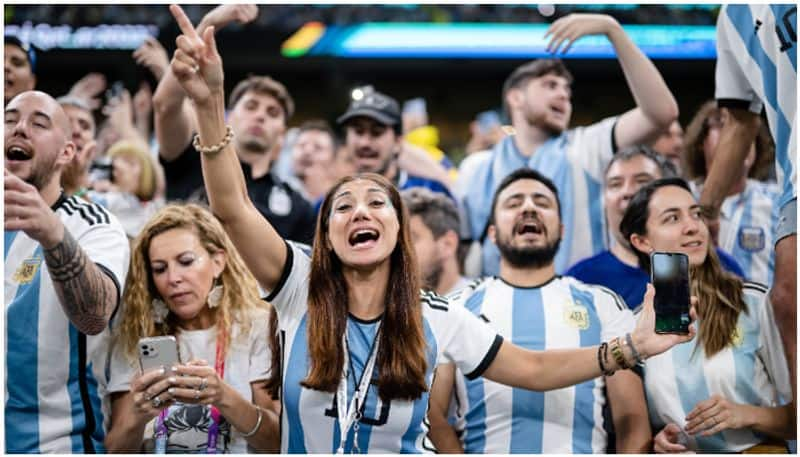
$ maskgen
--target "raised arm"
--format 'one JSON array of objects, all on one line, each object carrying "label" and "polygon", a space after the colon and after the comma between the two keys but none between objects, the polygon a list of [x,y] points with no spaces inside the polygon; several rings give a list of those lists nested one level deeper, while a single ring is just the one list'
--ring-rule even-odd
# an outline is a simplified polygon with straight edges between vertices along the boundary
[{"label": "raised arm", "polygon": [[[280,278],[287,255],[286,243],[270,224],[253,205],[247,193],[245,178],[232,141],[232,132],[226,128],[224,117],[224,75],[222,62],[216,47],[213,26],[206,29],[201,38],[179,5],[171,5],[170,9],[182,32],[176,41],[178,46],[170,66],[171,72],[195,106],[199,139],[201,146],[202,168],[205,185],[212,211],[220,220],[250,269],[263,288],[272,290]],[[218,148],[208,148],[214,145],[225,145]]]},{"label": "raised arm", "polygon": [[[177,159],[189,144],[192,139],[192,133],[196,128],[192,110],[190,105],[186,103],[186,94],[170,70],[160,80],[153,97],[153,105],[156,137],[159,144],[159,153],[163,160],[170,161]],[[256,5],[242,5],[231,4],[218,6],[204,16],[197,28],[197,34],[202,35],[205,30],[212,26],[214,30],[219,30],[232,22],[246,23],[251,21],[257,17],[258,9]]]},{"label": "raised arm", "polygon": [[[496,356],[483,374],[486,378],[506,385],[538,391],[544,391],[571,386],[603,375],[598,358],[598,347],[558,350],[536,351],[527,350],[504,341]],[[690,325],[690,335],[655,334],[655,315],[653,307],[654,288],[648,284],[643,305],[643,309],[632,336],[633,344],[642,358],[659,354],[678,344],[689,341],[694,335],[694,324]],[[604,362],[606,369],[617,370],[621,368],[609,350]],[[633,355],[629,346],[623,345],[623,356],[629,365],[633,363]],[[695,317],[694,305],[696,298],[692,297],[693,306],[690,311],[693,321]],[[620,335],[622,342],[626,336]]]},{"label": "raised arm", "polygon": [[[5,170],[4,175],[4,230],[9,231],[20,230],[39,243],[43,249],[44,257],[55,291],[64,312],[70,321],[80,332],[90,335],[98,334],[107,327],[109,320],[119,301],[120,291],[111,274],[93,262],[43,199],[36,188]],[[119,235],[124,239],[124,233]]]},{"label": "raised arm", "polygon": [[661,75],[652,62],[638,48],[624,31],[619,23],[612,16],[593,14],[571,14],[554,22],[545,36],[553,35],[547,48],[555,52],[564,44],[564,53],[579,38],[586,35],[602,34],[607,36],[614,48],[637,107],[623,114],[619,119],[615,128],[615,142],[620,148],[644,142],[665,130],[679,116],[677,103]]}]

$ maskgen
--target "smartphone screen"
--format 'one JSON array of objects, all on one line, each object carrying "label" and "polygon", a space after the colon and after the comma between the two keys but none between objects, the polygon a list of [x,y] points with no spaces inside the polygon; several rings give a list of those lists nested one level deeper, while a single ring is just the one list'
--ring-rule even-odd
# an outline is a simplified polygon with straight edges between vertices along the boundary
[{"label": "smartphone screen", "polygon": [[652,282],[655,288],[655,298],[654,305],[656,317],[655,332],[660,333],[688,334],[690,321],[689,311],[690,305],[690,299],[688,258],[685,254],[656,252],[651,255],[651,272]]}]

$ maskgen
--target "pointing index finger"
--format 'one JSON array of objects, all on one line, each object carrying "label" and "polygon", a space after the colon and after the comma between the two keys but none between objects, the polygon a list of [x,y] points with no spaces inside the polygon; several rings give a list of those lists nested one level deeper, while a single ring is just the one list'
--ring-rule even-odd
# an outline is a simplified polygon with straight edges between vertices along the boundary
[{"label": "pointing index finger", "polygon": [[175,19],[182,33],[188,37],[195,39],[200,39],[195,29],[190,20],[180,6],[176,4],[173,4],[169,6],[170,11]]}]

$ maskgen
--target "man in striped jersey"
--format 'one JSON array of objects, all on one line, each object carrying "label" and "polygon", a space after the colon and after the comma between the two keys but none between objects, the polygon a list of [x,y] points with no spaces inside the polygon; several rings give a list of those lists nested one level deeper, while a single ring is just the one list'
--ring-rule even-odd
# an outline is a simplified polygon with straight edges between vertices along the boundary
[{"label": "man in striped jersey", "polygon": [[4,288],[6,311],[6,364],[5,451],[11,453],[89,453],[103,450],[104,427],[102,405],[106,381],[105,376],[110,320],[118,306],[129,257],[128,241],[119,223],[101,207],[64,194],[60,185],[61,170],[73,159],[75,147],[70,140],[70,125],[67,115],[53,98],[41,92],[27,91],[12,99],[5,108],[4,211]]},{"label": "man in striped jersey", "polygon": [[[630,332],[634,326],[633,315],[616,294],[602,287],[587,285],[573,278],[556,276],[554,260],[564,229],[560,216],[561,207],[555,184],[537,171],[523,168],[507,176],[500,184],[494,197],[488,235],[501,251],[500,276],[475,283],[453,296],[454,306],[464,306],[489,324],[505,338],[522,347],[537,350],[566,349],[597,344],[613,336]],[[466,403],[465,428],[461,434],[464,450],[470,453],[605,453],[609,446],[603,409],[608,400],[617,434],[616,449],[646,453],[651,436],[641,379],[634,372],[626,371],[571,387],[549,392],[533,392],[504,386],[484,379],[464,380],[464,391],[457,393],[458,402]],[[441,389],[436,378],[432,391],[431,403],[450,400],[448,389]],[[442,413],[440,408],[431,408],[428,414]],[[431,417],[431,426],[442,422]],[[438,447],[434,432],[430,437]]]},{"label": "man in striped jersey", "polygon": [[677,103],[655,66],[634,44],[616,20],[607,15],[585,14],[572,14],[553,23],[547,33],[552,37],[551,49],[556,52],[563,42],[570,43],[586,35],[605,35],[613,46],[637,106],[629,111],[600,121],[588,126],[568,129],[572,110],[571,95],[572,76],[559,59],[541,59],[521,65],[505,81],[502,93],[515,133],[505,138],[490,150],[470,155],[461,165],[456,191],[463,204],[469,233],[466,238],[482,243],[482,275],[498,274],[499,254],[496,247],[486,239],[485,227],[490,216],[491,196],[502,179],[517,168],[524,166],[538,171],[553,180],[560,193],[565,230],[562,244],[555,258],[556,272],[563,273],[570,265],[605,249],[602,201],[597,197],[601,191],[604,170],[615,151],[621,148],[641,143],[664,130],[678,117]]},{"label": "man in striped jersey", "polygon": [[759,114],[764,107],[775,144],[776,170],[781,193],[778,203],[780,214],[775,236],[775,266],[772,289],[769,296],[781,334],[791,374],[793,398],[796,398],[796,269],[797,265],[796,248],[796,171],[797,143],[795,125],[797,90],[797,8],[795,4],[727,5],[720,10],[717,27],[716,99],[719,107],[727,110],[729,117],[721,132],[714,164],[710,169],[700,201],[707,208],[713,234],[718,227],[717,219],[721,205],[731,186],[739,176],[750,147],[757,134],[760,121]]}]

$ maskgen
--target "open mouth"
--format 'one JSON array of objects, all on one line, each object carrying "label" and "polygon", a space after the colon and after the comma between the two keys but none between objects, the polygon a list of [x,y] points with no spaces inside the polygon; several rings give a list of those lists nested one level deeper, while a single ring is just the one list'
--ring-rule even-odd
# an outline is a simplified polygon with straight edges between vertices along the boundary
[{"label": "open mouth", "polygon": [[379,234],[376,230],[372,229],[359,229],[353,232],[352,232],[348,239],[348,241],[351,247],[363,247],[368,246],[375,243],[379,238]]},{"label": "open mouth", "polygon": [[520,235],[531,234],[538,235],[544,232],[543,226],[535,220],[527,220],[522,222],[517,225],[515,230],[515,234]]},{"label": "open mouth", "polygon": [[360,149],[355,151],[355,157],[361,159],[376,159],[379,157],[379,153],[377,151],[370,149]]},{"label": "open mouth", "polygon": [[699,240],[695,240],[687,243],[682,244],[682,247],[690,248],[694,248],[699,247],[703,245],[703,242]]},{"label": "open mouth", "polygon": [[566,114],[566,110],[561,107],[557,106],[550,106],[551,111],[560,116],[564,116]]},{"label": "open mouth", "polygon": [[9,146],[6,151],[6,159],[14,161],[25,161],[31,159],[31,155],[30,152],[18,146]]}]

